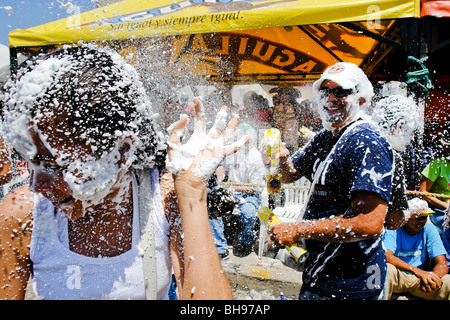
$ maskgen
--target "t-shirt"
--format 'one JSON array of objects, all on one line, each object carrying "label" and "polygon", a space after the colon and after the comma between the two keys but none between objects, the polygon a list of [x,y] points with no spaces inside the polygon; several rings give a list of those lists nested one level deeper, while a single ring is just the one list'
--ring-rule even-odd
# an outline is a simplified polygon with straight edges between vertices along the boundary
[{"label": "t-shirt", "polygon": [[450,160],[446,159],[445,157],[441,157],[433,160],[428,164],[422,172],[422,176],[423,175],[430,180],[433,181],[433,185],[429,192],[433,193],[437,193],[441,194],[450,195],[450,185],[449,187],[450,179]]},{"label": "t-shirt", "polygon": [[[69,243],[68,230],[68,220],[60,213],[55,213],[55,209],[51,202],[39,194],[35,194],[35,205],[33,215],[33,230],[30,251],[30,257],[33,264],[33,270],[32,283],[34,292],[38,299],[55,300],[130,300],[145,299],[145,279],[143,269],[143,259],[140,232],[138,181],[134,176],[132,181],[133,191],[133,200],[132,245],[131,249],[119,255],[111,257],[90,257],[71,251]],[[159,184],[159,173],[155,166],[152,170],[151,181],[152,202],[153,208],[152,215],[155,244],[157,287],[157,298],[165,300],[169,298],[168,294],[172,273],[169,244],[170,227],[163,210]]]},{"label": "t-shirt", "polygon": [[448,267],[450,268],[450,229],[446,229],[443,234],[443,241],[444,247],[446,251],[446,259]]},{"label": "t-shirt", "polygon": [[[327,162],[319,178],[311,191],[311,196],[306,207],[303,219],[310,220],[348,215],[351,211],[351,202],[354,192],[362,190],[376,192],[389,204],[392,182],[393,160],[393,153],[388,143],[372,125],[366,122],[362,122],[339,139],[344,132],[344,128],[340,130],[340,134],[333,136],[328,130],[322,130],[312,139],[310,143],[292,157],[296,169],[312,181],[319,164],[325,160],[336,143],[336,148]],[[381,241],[381,237],[361,241],[345,243],[339,243],[310,240],[305,241],[310,255],[305,264],[302,290],[307,289],[318,294],[341,299],[362,299],[372,297],[380,293],[383,286],[386,273],[386,260]]]},{"label": "t-shirt", "polygon": [[435,226],[428,222],[427,222],[422,230],[415,235],[410,235],[405,232],[404,227],[397,230],[388,230],[385,232],[383,241],[385,248],[391,250],[396,257],[413,266],[426,271],[432,270],[430,264],[430,259],[440,255],[445,255],[446,253],[443,243]]}]

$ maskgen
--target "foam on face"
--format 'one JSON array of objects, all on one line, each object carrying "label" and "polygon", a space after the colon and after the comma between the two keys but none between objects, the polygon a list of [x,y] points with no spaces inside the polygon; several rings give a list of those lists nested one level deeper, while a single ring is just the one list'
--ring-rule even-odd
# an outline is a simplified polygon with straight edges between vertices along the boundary
[{"label": "foam on face", "polygon": [[[71,190],[71,195],[74,199],[83,202],[83,215],[86,214],[86,209],[99,204],[108,196],[114,186],[117,190],[126,191],[131,181],[127,175],[122,175],[125,179],[119,179],[119,174],[128,171],[135,158],[135,145],[132,143],[133,139],[127,138],[117,140],[115,146],[112,151],[98,159],[91,155],[86,155],[81,158],[76,158],[62,151],[52,147],[48,141],[48,137],[40,131],[35,128],[34,130],[38,133],[40,139],[56,160],[57,164],[65,169],[62,172],[64,180],[68,185]],[[40,171],[45,170],[42,164],[38,165],[34,164],[27,159],[30,165],[30,169],[36,174]],[[125,141],[130,145],[130,150],[124,155],[125,161],[121,161],[121,156],[120,151]],[[61,213],[71,219],[71,211],[62,204],[61,207]],[[123,194],[118,194],[117,199],[120,200]]]},{"label": "foam on face", "polygon": [[[358,116],[356,115],[361,111],[361,107],[359,103],[359,98],[360,98],[358,94],[352,94],[346,97],[346,102],[347,102],[340,113],[334,114],[329,114],[326,109],[330,105],[334,104],[328,101],[328,96],[318,96],[318,101],[317,105],[319,115],[322,121],[323,126],[326,130],[333,131],[333,124],[339,123],[348,119],[354,119]],[[347,116],[345,119],[344,116],[345,115],[344,111],[347,111]]]},{"label": "foam on face", "polygon": [[[121,156],[119,151],[120,145],[119,140],[112,151],[99,159],[89,156],[83,161],[73,161],[68,167],[64,175],[64,179],[69,185],[73,193],[72,196],[77,199],[90,204],[99,204],[108,194],[118,179],[119,173],[128,171],[129,167],[133,161],[131,157],[124,163],[120,162]],[[131,150],[130,154],[134,154]]]},{"label": "foam on face", "polygon": [[413,99],[411,98],[398,95],[394,95],[382,99],[378,101],[373,112],[373,121],[378,125],[394,150],[400,151],[404,151],[413,138],[415,130],[419,128],[421,119],[418,108]]}]

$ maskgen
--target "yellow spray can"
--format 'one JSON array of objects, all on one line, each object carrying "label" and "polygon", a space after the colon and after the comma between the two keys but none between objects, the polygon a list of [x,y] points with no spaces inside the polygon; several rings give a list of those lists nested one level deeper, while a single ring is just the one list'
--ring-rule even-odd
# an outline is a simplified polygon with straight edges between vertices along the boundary
[{"label": "yellow spray can", "polygon": [[267,177],[267,188],[268,192],[272,194],[276,194],[280,192],[281,188],[281,175],[279,171],[279,159],[274,155],[280,151],[281,139],[280,130],[273,128],[265,130],[264,136],[266,147],[266,154],[268,159],[270,160]]},{"label": "yellow spray can", "polygon": [[[292,245],[285,246],[285,247],[295,260],[296,262],[300,263],[304,263],[309,254],[307,250],[302,245],[296,244],[290,244]],[[273,224],[279,223],[281,222],[279,218],[267,207],[263,207],[258,210],[258,214],[261,220],[267,224],[269,227]]]}]

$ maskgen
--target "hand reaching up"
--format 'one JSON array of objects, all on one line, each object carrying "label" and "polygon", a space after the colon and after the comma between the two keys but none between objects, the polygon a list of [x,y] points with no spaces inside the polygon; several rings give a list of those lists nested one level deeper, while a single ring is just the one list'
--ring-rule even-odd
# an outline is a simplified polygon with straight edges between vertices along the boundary
[{"label": "hand reaching up", "polygon": [[167,166],[168,170],[176,176],[182,176],[198,181],[206,182],[211,175],[223,159],[227,156],[237,151],[248,142],[249,137],[245,136],[233,144],[225,145],[225,141],[234,131],[239,121],[236,116],[226,125],[228,107],[223,106],[217,114],[213,127],[206,134],[206,121],[202,104],[200,100],[196,98],[194,102],[196,113],[196,118],[194,128],[194,133],[186,143],[182,144],[181,139],[185,128],[188,122],[188,118],[182,116],[179,121],[175,123],[169,128],[170,132],[170,139],[168,146]]}]

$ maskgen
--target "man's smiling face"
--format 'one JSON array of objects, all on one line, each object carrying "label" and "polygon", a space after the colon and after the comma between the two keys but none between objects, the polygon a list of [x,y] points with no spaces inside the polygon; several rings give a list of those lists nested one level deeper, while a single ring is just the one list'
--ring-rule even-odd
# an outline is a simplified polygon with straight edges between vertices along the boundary
[{"label": "man's smiling face", "polygon": [[356,94],[355,89],[344,89],[336,82],[329,80],[324,80],[321,85],[319,91],[319,101],[318,106],[320,115],[325,128],[335,133],[346,124],[353,119],[354,116],[365,101],[363,98],[359,98]]}]

